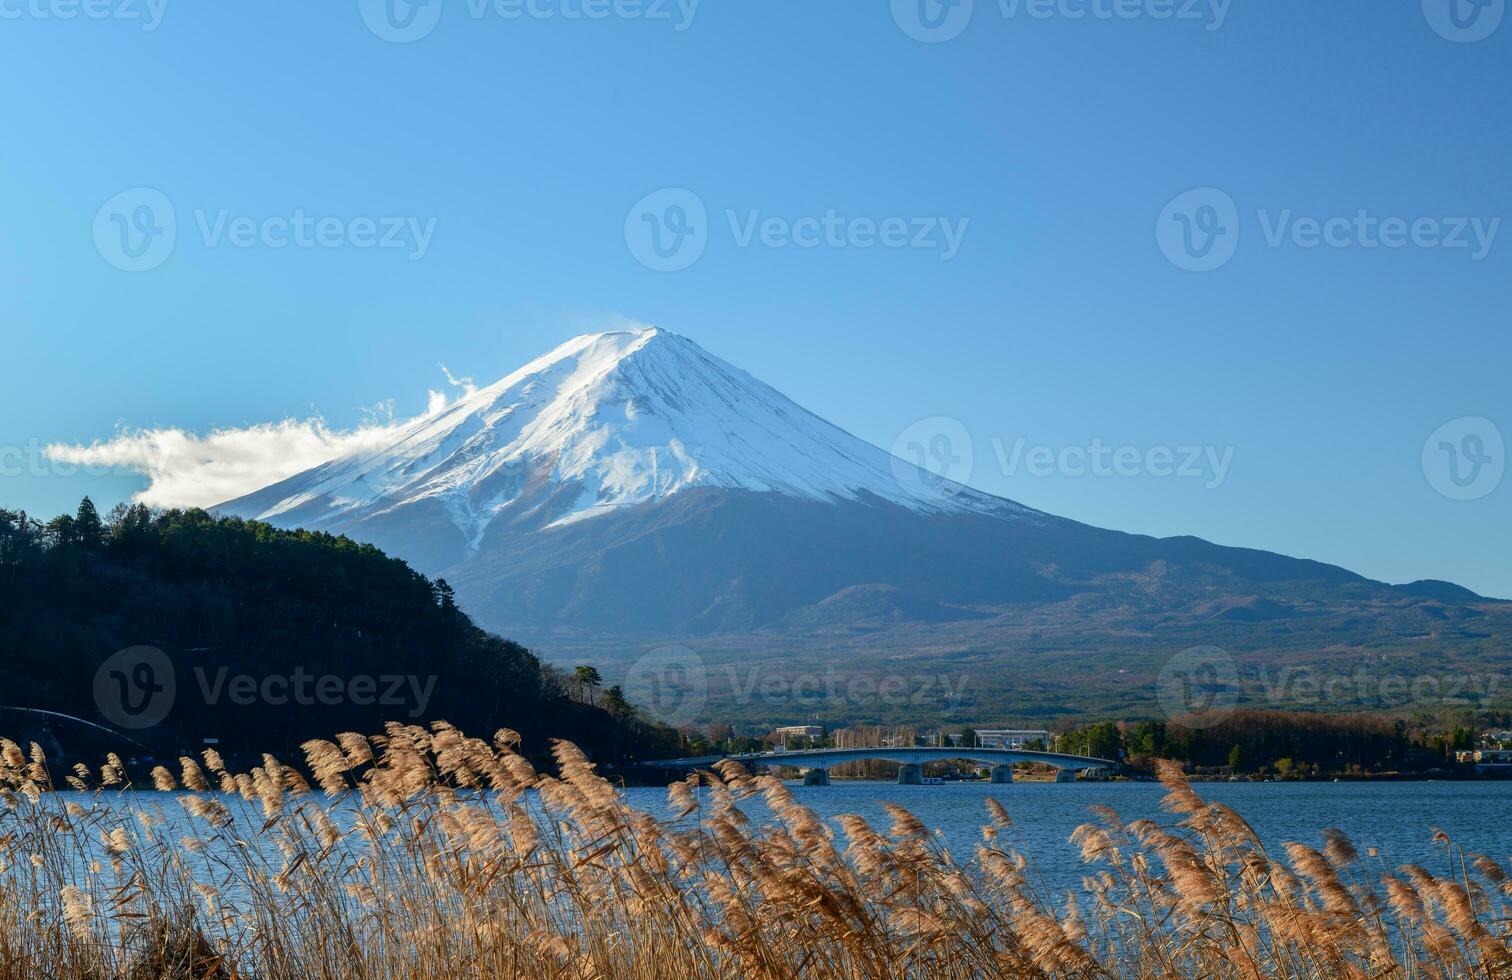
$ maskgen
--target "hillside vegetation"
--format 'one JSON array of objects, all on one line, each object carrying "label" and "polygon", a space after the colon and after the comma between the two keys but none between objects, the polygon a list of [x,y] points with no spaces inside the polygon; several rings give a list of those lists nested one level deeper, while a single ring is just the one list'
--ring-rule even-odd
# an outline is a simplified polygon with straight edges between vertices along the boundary
[{"label": "hillside vegetation", "polygon": [[[371,546],[323,533],[280,530],[265,524],[184,509],[155,513],[142,506],[118,508],[104,519],[87,498],[75,514],[39,524],[22,513],[0,510],[0,709],[0,724],[9,732],[41,732],[44,748],[70,754],[98,749],[99,731],[40,711],[57,712],[126,733],[140,753],[178,754],[213,738],[225,753],[295,746],[315,733],[341,728],[371,729],[392,718],[435,717],[484,728],[506,724],[521,733],[527,753],[545,754],[551,737],[571,737],[600,759],[641,756],[675,734],[640,723],[621,697],[601,697],[597,708],[569,697],[570,686],[521,645],[482,631],[458,608],[445,581],[434,582]],[[166,660],[144,674],[135,652],[113,659],[121,650],[156,648]],[[108,710],[124,698],[145,711],[123,723]]]}]

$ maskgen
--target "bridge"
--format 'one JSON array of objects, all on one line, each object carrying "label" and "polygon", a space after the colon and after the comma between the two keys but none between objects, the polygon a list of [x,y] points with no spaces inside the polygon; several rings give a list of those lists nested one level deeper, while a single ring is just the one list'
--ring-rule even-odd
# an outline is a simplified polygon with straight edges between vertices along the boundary
[{"label": "bridge", "polygon": [[872,760],[895,762],[900,765],[898,783],[906,786],[922,782],[922,766],[928,762],[947,760],[966,760],[990,766],[992,783],[1012,783],[1012,764],[1019,762],[1037,762],[1057,769],[1057,782],[1072,782],[1076,771],[1088,769],[1113,769],[1117,763],[1106,759],[1051,752],[1014,749],[910,746],[899,747],[826,748],[650,761],[643,765],[672,770],[710,769],[723,759],[751,768],[795,767],[802,772],[805,785],[829,785],[829,767],[845,762]]}]

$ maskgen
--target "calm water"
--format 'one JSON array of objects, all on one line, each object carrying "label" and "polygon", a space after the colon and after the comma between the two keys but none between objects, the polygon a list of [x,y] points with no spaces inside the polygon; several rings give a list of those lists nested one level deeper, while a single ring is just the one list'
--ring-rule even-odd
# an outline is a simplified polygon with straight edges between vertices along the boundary
[{"label": "calm water", "polygon": [[[1369,869],[1377,874],[1407,863],[1419,864],[1436,873],[1450,873],[1444,847],[1430,842],[1434,829],[1442,829],[1467,851],[1487,853],[1505,864],[1512,859],[1512,831],[1505,829],[1512,806],[1512,781],[1489,782],[1311,783],[1196,783],[1202,797],[1229,804],[1248,820],[1272,854],[1281,856],[1281,842],[1293,840],[1321,848],[1323,828],[1338,827],[1353,839]],[[884,832],[891,823],[883,804],[897,802],[919,817],[963,864],[971,861],[987,816],[984,799],[996,796],[1015,822],[1005,842],[1030,858],[1040,883],[1053,898],[1077,889],[1089,870],[1068,838],[1077,825],[1097,819],[1087,808],[1099,804],[1110,806],[1126,821],[1144,817],[1171,824],[1173,816],[1159,809],[1164,790],[1156,783],[959,783],[929,786],[900,786],[891,782],[837,782],[824,788],[789,784],[796,798],[826,820],[848,813],[860,814]],[[169,838],[187,828],[186,818],[164,794],[126,794],[120,802],[155,808]],[[633,788],[625,791],[630,804],[659,816],[670,816],[665,789]],[[243,827],[261,824],[257,809],[233,796],[226,799]],[[758,796],[741,804],[757,825],[774,819]],[[272,838],[265,839],[270,859],[277,863]],[[1380,858],[1363,857],[1369,847],[1379,848]],[[59,794],[48,801],[60,803],[73,794]]]},{"label": "calm water", "polygon": [[[1367,865],[1379,872],[1414,862],[1436,873],[1449,871],[1443,846],[1430,843],[1435,828],[1443,830],[1468,851],[1487,853],[1505,864],[1512,856],[1512,832],[1507,829],[1512,807],[1512,781],[1489,782],[1307,783],[1198,783],[1199,795],[1231,806],[1249,821],[1268,849],[1280,857],[1280,843],[1292,840],[1321,848],[1321,830],[1336,826],[1352,838]],[[1010,785],[969,783],[903,787],[890,782],[837,782],[825,788],[790,784],[797,799],[825,818],[853,812],[866,818],[880,831],[890,824],[882,804],[892,801],[909,809],[929,827],[943,831],[942,840],[959,860],[969,860],[980,840],[980,827],[988,821],[984,799],[991,795],[1003,803],[1015,823],[1008,843],[1030,856],[1045,885],[1057,893],[1078,886],[1087,869],[1067,839],[1077,825],[1096,819],[1087,808],[1098,803],[1112,807],[1126,821],[1144,817],[1170,822],[1174,817],[1159,808],[1164,789],[1153,783],[1017,783]],[[660,814],[666,811],[664,790],[632,789],[627,792],[633,805]],[[746,810],[759,822],[772,817],[763,804],[751,801]],[[1367,846],[1380,849],[1379,860],[1364,858]]]}]

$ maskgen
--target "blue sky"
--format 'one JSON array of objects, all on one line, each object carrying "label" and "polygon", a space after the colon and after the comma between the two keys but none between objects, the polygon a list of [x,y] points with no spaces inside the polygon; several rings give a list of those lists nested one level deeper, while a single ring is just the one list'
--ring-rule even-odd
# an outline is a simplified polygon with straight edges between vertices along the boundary
[{"label": "blue sky", "polygon": [[[938,428],[970,441],[970,483],[1096,525],[1162,535],[1182,533],[1327,560],[1392,582],[1432,576],[1512,597],[1512,480],[1497,481],[1512,428],[1512,234],[1495,223],[1511,213],[1512,24],[1499,24],[1505,0],[1449,18],[1449,2],[1101,0],[976,0],[969,8],[924,7],[945,26],[931,36],[909,1],[705,3],[436,0],[415,12],[426,35],[401,44],[382,39],[381,5],[99,0],[106,16],[63,19],[69,0],[8,0],[0,6],[1,131],[0,318],[7,382],[0,390],[0,504],[51,515],[88,493],[108,506],[146,488],[141,474],[72,474],[32,461],[36,445],[91,442],[145,427],[205,432],[318,415],[337,431],[362,424],[380,402],[413,416],[451,372],[489,382],[576,333],[627,322],[654,323],[687,336],[880,446]],[[655,207],[691,200],[704,211],[685,267],[658,272],[632,206],[669,187]],[[137,273],[111,239],[137,218],[144,187],[173,206],[174,248]],[[1165,448],[1181,462],[1189,445],[1229,459],[1221,477],[1161,475]],[[1124,475],[1083,473],[1076,461],[1097,446],[1134,452]],[[291,243],[296,215],[328,220],[325,246]],[[910,231],[898,248],[876,241],[888,218]],[[835,233],[797,247],[828,216]],[[960,233],[948,256],[941,227]]]}]

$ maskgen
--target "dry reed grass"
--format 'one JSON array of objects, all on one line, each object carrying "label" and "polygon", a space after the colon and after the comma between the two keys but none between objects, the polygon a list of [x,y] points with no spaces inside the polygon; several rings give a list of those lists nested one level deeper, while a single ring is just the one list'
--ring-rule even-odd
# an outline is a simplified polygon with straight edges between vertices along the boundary
[{"label": "dry reed grass", "polygon": [[[385,735],[310,742],[303,771],[268,757],[249,773],[229,773],[214,751],[152,774],[157,794],[121,794],[124,766],[112,756],[97,773],[80,766],[56,787],[40,751],[0,741],[0,980],[41,977],[120,978],[784,977],[1175,976],[1265,977],[1497,977],[1512,973],[1508,942],[1509,876],[1491,857],[1464,854],[1442,839],[1456,874],[1439,877],[1416,865],[1373,877],[1344,835],[1329,831],[1323,851],[1288,843],[1284,857],[1269,855],[1238,813],[1201,799],[1173,764],[1161,768],[1171,822],[1123,821],[1106,809],[1072,836],[1089,868],[1081,894],[1050,902],[1029,882],[1029,859],[1005,844],[1009,814],[992,800],[974,863],[961,867],[911,813],[892,806],[887,829],[850,815],[831,828],[799,803],[783,783],[728,764],[669,788],[677,819],[663,820],[629,806],[569,742],[555,745],[559,776],[540,775],[516,750],[512,732],[482,742],[438,723],[429,729],[391,725]],[[755,826],[736,803],[759,793],[776,818]]]}]

